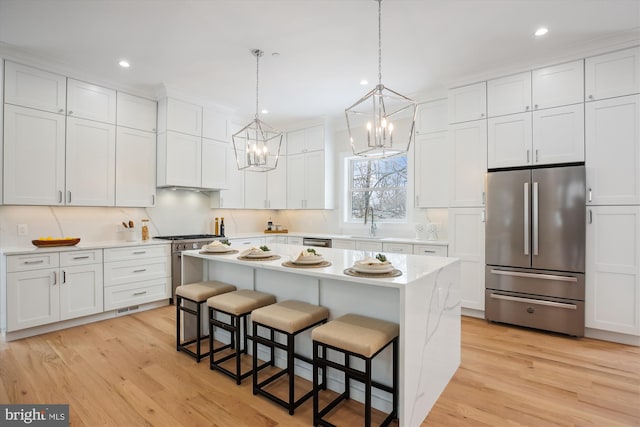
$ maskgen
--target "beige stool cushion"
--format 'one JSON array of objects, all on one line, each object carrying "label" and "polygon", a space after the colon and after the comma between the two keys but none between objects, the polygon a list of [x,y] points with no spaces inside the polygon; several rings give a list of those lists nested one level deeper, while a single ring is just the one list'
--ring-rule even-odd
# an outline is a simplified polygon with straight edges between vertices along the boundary
[{"label": "beige stool cushion", "polygon": [[312,334],[312,339],[322,343],[370,358],[399,334],[399,325],[391,322],[353,314],[347,314],[318,327],[313,329]]},{"label": "beige stool cushion", "polygon": [[225,283],[217,281],[204,281],[200,282],[192,283],[176,287],[176,294],[184,298],[197,302],[203,302],[213,296],[237,290],[235,286]]},{"label": "beige stool cushion", "polygon": [[287,300],[254,310],[251,315],[252,321],[257,322],[263,325],[289,333],[294,333],[320,321],[328,318],[329,312],[327,308],[314,305],[305,302],[293,300]]},{"label": "beige stool cushion", "polygon": [[275,303],[277,299],[273,295],[261,292],[249,290],[240,290],[211,297],[207,301],[208,306],[218,310],[238,316],[250,312],[255,309]]}]

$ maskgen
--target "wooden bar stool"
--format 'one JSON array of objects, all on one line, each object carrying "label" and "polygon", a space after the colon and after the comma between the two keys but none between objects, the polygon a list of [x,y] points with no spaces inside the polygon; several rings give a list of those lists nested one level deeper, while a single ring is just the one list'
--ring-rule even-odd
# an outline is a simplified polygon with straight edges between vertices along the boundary
[{"label": "wooden bar stool", "polygon": [[[334,425],[322,419],[341,402],[350,398],[350,379],[364,383],[365,403],[364,426],[371,427],[371,391],[372,387],[379,389],[392,394],[392,410],[380,426],[388,426],[393,419],[397,418],[398,404],[398,344],[399,326],[394,323],[368,317],[352,314],[347,314],[316,328],[312,330],[313,348],[313,425],[330,426]],[[345,391],[320,411],[319,404],[319,395],[321,387],[318,383],[318,370],[322,368],[326,377],[327,368],[331,368],[344,372],[345,382]],[[390,345],[392,345],[393,363],[392,379],[393,383],[391,387],[372,380],[372,359]],[[327,355],[327,349],[331,349],[344,355],[344,365],[328,360]],[[361,371],[350,367],[350,357],[358,358],[364,361],[365,369]]]},{"label": "wooden bar stool", "polygon": [[[247,320],[253,310],[275,303],[277,299],[273,295],[261,292],[249,290],[239,290],[215,296],[208,299],[210,332],[217,326],[231,333],[230,343],[214,350],[214,340],[210,338],[210,369],[219,371],[235,379],[237,384],[241,384],[241,380],[251,375],[253,368],[243,374],[241,371],[241,354],[247,354],[248,340],[252,338],[248,333]],[[223,367],[222,363],[235,357],[236,364],[235,372]],[[227,349],[234,349],[234,352],[227,355],[216,361],[214,354]],[[229,316],[229,324],[216,318],[216,313],[222,313]],[[265,363],[257,369],[268,367],[270,363]]]},{"label": "wooden bar stool", "polygon": [[[314,305],[304,302],[292,300],[288,300],[254,310],[251,315],[253,330],[253,395],[260,394],[288,409],[290,415],[293,415],[296,408],[313,395],[313,388],[297,400],[294,396],[294,363],[296,358],[312,366],[313,360],[303,355],[295,353],[295,337],[300,333],[321,324],[326,323],[329,313],[327,308]],[[270,364],[274,366],[274,348],[280,349],[286,352],[287,367],[259,382],[258,367],[258,343],[270,348],[271,359]],[[288,373],[288,400],[284,400],[264,389],[270,383]],[[274,331],[286,337],[286,344],[279,343],[274,338]],[[269,339],[258,335],[259,327],[266,329],[269,333]]]},{"label": "wooden bar stool", "polygon": [[[217,281],[203,281],[180,286],[176,287],[176,347],[177,351],[182,351],[195,358],[198,364],[202,358],[208,357],[209,351],[201,355],[201,340],[209,337],[211,335],[201,336],[201,325],[202,321],[201,304],[205,303],[209,297],[236,290],[235,286],[225,283]],[[196,320],[196,338],[181,342],[180,338],[181,328],[181,311],[195,316]],[[189,307],[183,306],[184,299],[197,305],[195,310]],[[187,347],[196,342],[196,353]]]}]

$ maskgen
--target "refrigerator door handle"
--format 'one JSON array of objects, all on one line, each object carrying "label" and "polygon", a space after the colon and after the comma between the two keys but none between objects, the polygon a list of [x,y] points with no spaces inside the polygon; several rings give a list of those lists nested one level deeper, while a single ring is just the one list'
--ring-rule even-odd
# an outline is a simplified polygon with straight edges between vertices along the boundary
[{"label": "refrigerator door handle", "polygon": [[529,240],[529,183],[525,181],[524,186],[524,198],[523,196],[524,204],[524,228],[523,226],[524,232],[524,255],[529,255],[529,249],[530,245]]},{"label": "refrigerator door handle", "polygon": [[533,256],[538,255],[539,231],[539,217],[538,213],[539,209],[538,196],[538,182],[534,182],[533,185],[532,210],[532,228],[533,240],[532,244],[533,248]]},{"label": "refrigerator door handle", "polygon": [[552,301],[540,300],[528,298],[516,297],[506,295],[496,294],[491,294],[490,297],[494,299],[498,299],[510,301],[521,302],[530,304],[547,306],[561,308],[574,310],[578,307],[574,304],[561,303]]},{"label": "refrigerator door handle", "polygon": [[559,281],[577,283],[578,279],[572,276],[567,276],[547,274],[537,273],[531,273],[515,271],[503,270],[496,269],[492,269],[489,271],[493,274],[519,277],[530,278]]}]

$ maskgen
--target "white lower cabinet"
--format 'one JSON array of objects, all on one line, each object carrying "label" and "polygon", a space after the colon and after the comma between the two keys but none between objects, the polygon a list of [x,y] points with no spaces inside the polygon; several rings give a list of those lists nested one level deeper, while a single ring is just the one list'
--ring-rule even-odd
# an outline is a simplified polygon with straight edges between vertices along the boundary
[{"label": "white lower cabinet", "polygon": [[455,208],[449,209],[449,256],[459,258],[461,263],[461,269],[462,307],[478,310],[484,310],[484,298],[485,290],[484,286],[485,268],[485,233],[484,208]]},{"label": "white lower cabinet", "polygon": [[383,246],[382,242],[378,241],[366,240],[356,240],[355,243],[355,249],[357,250],[366,251],[370,251],[372,252],[377,251],[379,252],[383,250]]},{"label": "white lower cabinet", "polygon": [[251,238],[232,238],[228,239],[232,247],[241,251],[248,248],[253,247],[258,247],[265,244],[265,237],[253,237]]},{"label": "white lower cabinet", "polygon": [[400,243],[386,242],[382,242],[382,251],[385,252],[395,253],[408,254],[413,254],[413,244]]},{"label": "white lower cabinet", "polygon": [[640,336],[640,206],[594,206],[587,209],[586,260],[585,327],[614,332]]},{"label": "white lower cabinet", "polygon": [[303,245],[303,239],[302,237],[294,236],[289,236],[287,239],[287,243],[293,245]]},{"label": "white lower cabinet", "polygon": [[277,235],[272,235],[270,236],[266,236],[265,238],[266,244],[272,244],[270,243],[281,244],[288,244],[289,240],[287,236]]},{"label": "white lower cabinet", "polygon": [[332,239],[332,248],[342,249],[346,249],[355,250],[356,248],[356,243],[354,240],[350,240]]},{"label": "white lower cabinet", "polygon": [[161,246],[138,246],[119,248],[105,249],[104,278],[104,311],[122,308],[169,298],[171,293],[170,262],[170,254],[169,245]]},{"label": "white lower cabinet", "polygon": [[434,256],[438,256],[447,257],[447,246],[441,245],[417,244],[419,245],[413,245],[413,254],[417,255]]},{"label": "white lower cabinet", "polygon": [[103,300],[102,249],[84,251],[75,251],[68,253],[51,253],[40,255],[11,255],[7,257],[7,333],[19,330],[103,312]]}]

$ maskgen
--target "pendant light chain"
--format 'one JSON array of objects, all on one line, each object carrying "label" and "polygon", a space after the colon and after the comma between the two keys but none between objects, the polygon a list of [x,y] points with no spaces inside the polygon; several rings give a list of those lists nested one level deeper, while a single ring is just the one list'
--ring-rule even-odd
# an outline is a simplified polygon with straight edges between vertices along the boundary
[{"label": "pendant light chain", "polygon": [[379,41],[378,45],[379,61],[378,65],[379,71],[378,78],[379,76],[379,85],[381,85],[381,65],[382,61],[381,59],[382,55],[381,46],[381,4],[382,0],[378,0],[378,35]]},{"label": "pendant light chain", "polygon": [[262,55],[262,51],[258,49],[257,48],[254,52],[254,53],[256,57],[256,109],[255,118],[258,118],[259,108],[259,60]]}]

